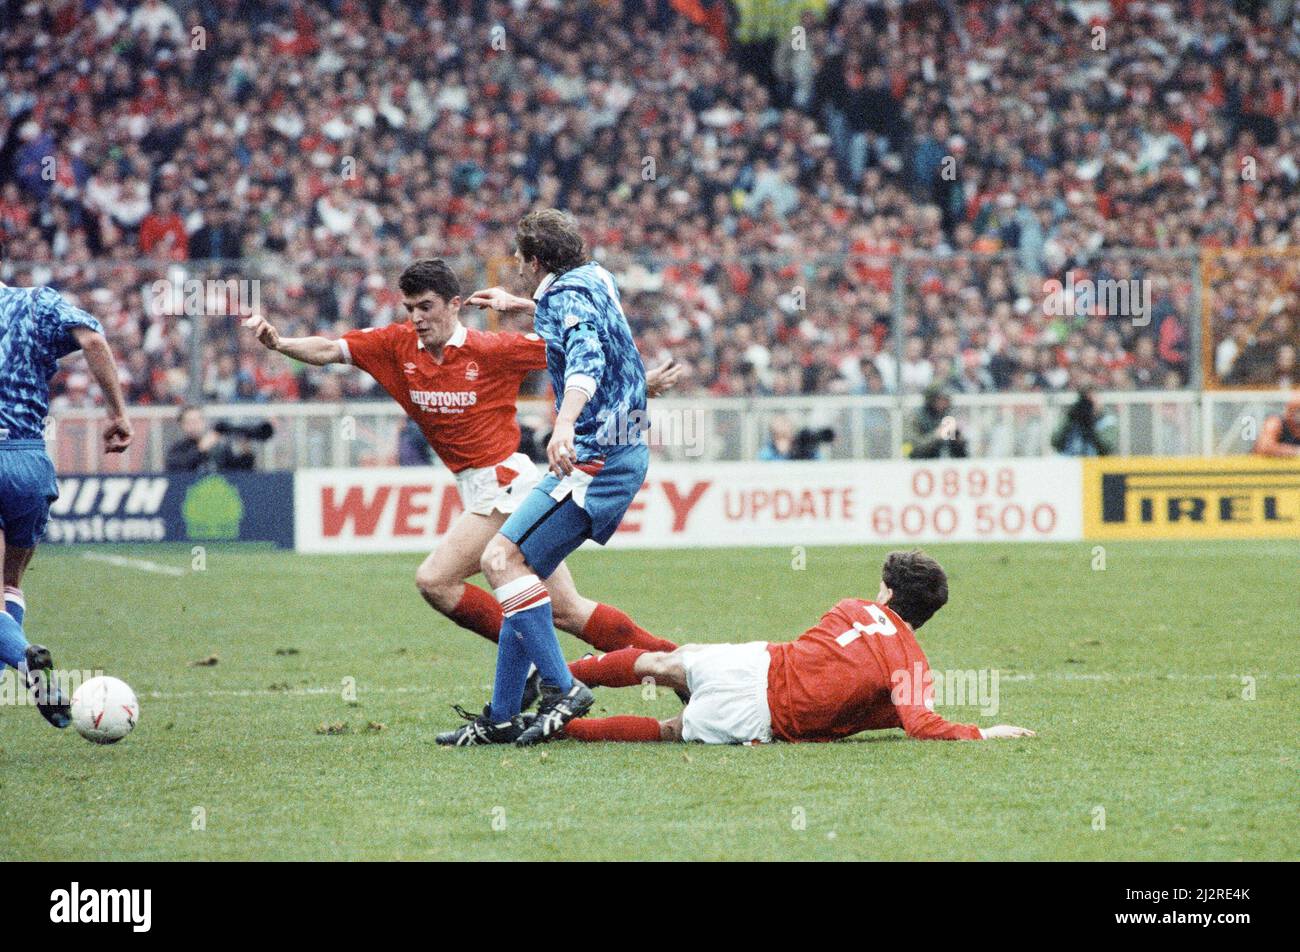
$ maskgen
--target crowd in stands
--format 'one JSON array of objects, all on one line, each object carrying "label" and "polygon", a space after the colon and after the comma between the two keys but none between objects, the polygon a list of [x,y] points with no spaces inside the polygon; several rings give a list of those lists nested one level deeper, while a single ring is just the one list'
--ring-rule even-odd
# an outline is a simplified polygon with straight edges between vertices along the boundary
[{"label": "crowd in stands", "polygon": [[[298,367],[239,338],[236,319],[207,317],[197,360],[188,317],[149,305],[153,282],[207,277],[259,281],[262,308],[285,334],[327,333],[402,319],[393,279],[410,256],[439,255],[462,262],[466,283],[513,276],[493,266],[510,254],[514,222],[529,208],[560,205],[578,216],[593,252],[621,277],[625,307],[648,363],[671,353],[694,369],[685,392],[737,395],[958,391],[1180,388],[1202,359],[1190,351],[1201,293],[1193,254],[1262,249],[1283,260],[1300,253],[1300,13],[1294,0],[839,0],[571,0],[48,0],[0,0],[0,281],[55,284],[104,320],[136,403],[181,404],[198,386],[207,400],[333,399],[376,394],[361,374]],[[1250,259],[1216,286],[1212,371],[1231,380],[1233,364],[1249,354],[1250,384],[1294,385],[1300,293],[1294,266],[1247,274]],[[1067,280],[1139,282],[1150,297],[1146,312],[1047,306],[1048,288]],[[64,406],[92,399],[75,367],[56,386]],[[902,306],[902,340],[893,338],[891,314]]]}]

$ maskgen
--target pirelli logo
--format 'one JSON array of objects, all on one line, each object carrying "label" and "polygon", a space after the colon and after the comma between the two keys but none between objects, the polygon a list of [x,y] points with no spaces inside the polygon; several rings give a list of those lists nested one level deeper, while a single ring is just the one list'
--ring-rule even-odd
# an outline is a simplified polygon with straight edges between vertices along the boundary
[{"label": "pirelli logo", "polygon": [[1090,459],[1084,461],[1085,537],[1104,539],[1129,538],[1209,539],[1218,538],[1300,538],[1300,465],[1286,461],[1231,457],[1220,459],[1145,458],[1131,459]]}]

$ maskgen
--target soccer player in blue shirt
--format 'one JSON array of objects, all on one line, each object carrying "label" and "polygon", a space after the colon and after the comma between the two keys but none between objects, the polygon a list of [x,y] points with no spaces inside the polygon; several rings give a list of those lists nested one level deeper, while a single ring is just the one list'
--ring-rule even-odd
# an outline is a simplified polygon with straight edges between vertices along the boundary
[{"label": "soccer player in blue shirt", "polygon": [[55,375],[58,360],[80,348],[105,397],[110,419],[103,435],[105,452],[121,453],[129,446],[132,435],[113,356],[97,319],[70,304],[51,288],[15,288],[0,284],[0,548],[5,588],[4,612],[0,612],[0,661],[20,672],[41,714],[56,727],[65,728],[70,721],[69,702],[54,679],[51,654],[44,646],[28,643],[23,628],[26,607],[20,582],[47,524],[50,503],[59,496],[53,465],[45,449],[44,432],[49,400],[48,381]]},{"label": "soccer player in blue shirt", "polygon": [[[533,313],[535,331],[546,343],[547,365],[557,397],[557,416],[547,451],[550,472],[506,521],[484,551],[480,566],[503,609],[493,699],[483,713],[460,728],[437,736],[438,744],[462,746],[511,742],[524,747],[553,737],[570,719],[584,715],[595,699],[591,691],[568,672],[554,629],[550,596],[543,582],[566,557],[589,538],[603,544],[611,537],[645,478],[649,455],[644,433],[646,420],[646,375],[611,274],[586,256],[582,239],[570,215],[550,209],[527,214],[518,224],[515,256],[522,276],[537,282],[532,299],[520,298],[499,287],[476,292],[466,303],[507,313]],[[534,719],[521,715],[521,700],[531,664],[536,666],[542,681],[542,701]]]}]

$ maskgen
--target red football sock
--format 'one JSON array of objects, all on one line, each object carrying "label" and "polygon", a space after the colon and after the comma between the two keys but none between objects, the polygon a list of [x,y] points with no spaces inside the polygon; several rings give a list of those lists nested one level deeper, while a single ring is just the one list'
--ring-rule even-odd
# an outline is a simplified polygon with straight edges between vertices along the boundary
[{"label": "red football sock", "polygon": [[564,727],[564,736],[576,740],[589,742],[598,741],[631,742],[656,742],[661,740],[660,725],[656,718],[639,716],[616,716],[605,718],[584,718],[571,721]]},{"label": "red football sock", "polygon": [[634,672],[634,666],[638,657],[645,653],[645,649],[635,648],[625,648],[600,656],[571,662],[568,666],[573,677],[589,686],[622,687],[634,686],[640,683],[640,679]]},{"label": "red football sock", "polygon": [[611,652],[630,647],[653,651],[673,651],[678,647],[674,643],[654,636],[637,625],[627,614],[610,605],[598,604],[581,633],[581,638],[601,651]]},{"label": "red football sock", "polygon": [[503,614],[500,604],[492,594],[472,584],[466,584],[462,596],[454,608],[448,613],[448,617],[461,627],[471,630],[492,641],[497,643],[503,619]]}]

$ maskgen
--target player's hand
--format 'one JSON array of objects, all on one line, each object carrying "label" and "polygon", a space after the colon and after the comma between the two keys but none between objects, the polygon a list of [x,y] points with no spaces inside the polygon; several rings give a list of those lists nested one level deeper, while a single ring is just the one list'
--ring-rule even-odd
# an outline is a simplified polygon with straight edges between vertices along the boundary
[{"label": "player's hand", "polygon": [[533,310],[533,302],[528,299],[519,297],[511,293],[504,288],[498,286],[476,291],[466,300],[466,305],[495,310],[501,313],[512,313],[527,312]]},{"label": "player's hand", "polygon": [[251,329],[259,343],[271,350],[278,351],[280,339],[277,329],[260,315],[253,315],[243,322],[244,327]]},{"label": "player's hand", "polygon": [[647,395],[651,397],[657,397],[673,388],[685,373],[686,367],[670,357],[664,364],[646,373]]},{"label": "player's hand", "polygon": [[1034,731],[1021,727],[1010,725],[998,725],[981,730],[982,739],[1007,739],[1037,736]]},{"label": "player's hand", "polygon": [[125,451],[129,446],[132,440],[133,432],[129,421],[124,417],[110,417],[108,424],[103,432],[104,452],[109,453],[120,453]]},{"label": "player's hand", "polygon": [[573,423],[557,420],[547,446],[547,454],[550,472],[562,478],[573,472],[577,460],[574,445],[575,436]]}]

